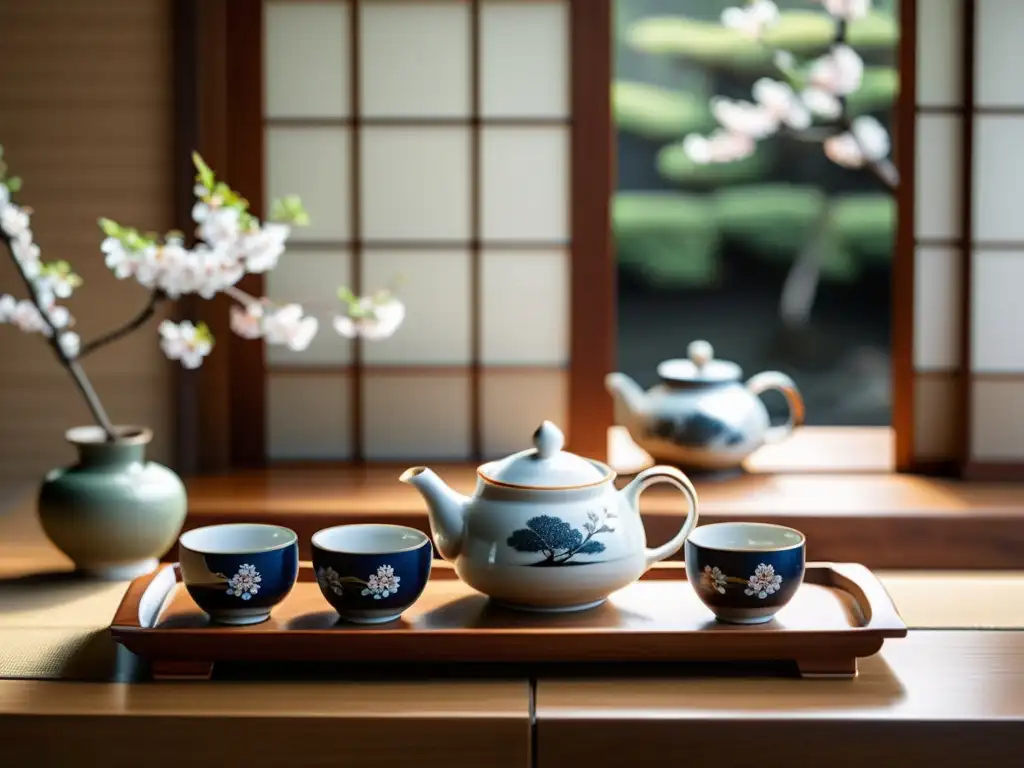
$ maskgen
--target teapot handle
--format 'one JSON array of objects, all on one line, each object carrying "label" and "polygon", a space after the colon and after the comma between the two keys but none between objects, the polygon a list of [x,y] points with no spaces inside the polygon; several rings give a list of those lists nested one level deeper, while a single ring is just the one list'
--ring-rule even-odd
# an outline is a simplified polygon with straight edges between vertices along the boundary
[{"label": "teapot handle", "polygon": [[805,416],[805,408],[803,400],[793,380],[788,376],[780,372],[769,371],[758,374],[750,378],[745,385],[748,391],[757,396],[766,391],[773,390],[780,391],[786,399],[789,411],[786,423],[773,427],[769,427],[765,434],[764,443],[769,444],[779,442],[789,436],[794,428],[803,424]]},{"label": "teapot handle", "polygon": [[686,497],[688,508],[687,516],[681,528],[673,538],[666,543],[656,548],[645,548],[644,553],[647,570],[656,563],[678,553],[697,522],[699,513],[697,494],[690,480],[678,469],[668,466],[654,466],[642,471],[626,486],[620,492],[625,503],[639,515],[640,495],[650,486],[660,483],[667,483],[674,486]]}]

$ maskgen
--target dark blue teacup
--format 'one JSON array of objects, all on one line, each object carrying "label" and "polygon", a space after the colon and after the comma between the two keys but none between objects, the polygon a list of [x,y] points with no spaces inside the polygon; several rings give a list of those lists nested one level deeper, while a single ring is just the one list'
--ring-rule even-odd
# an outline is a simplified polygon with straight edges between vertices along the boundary
[{"label": "dark blue teacup", "polygon": [[298,537],[294,531],[280,526],[244,523],[206,526],[184,532],[179,539],[179,560],[183,582],[194,602],[217,623],[232,625],[245,625],[263,622],[270,617],[271,609],[287,596],[296,582],[298,570]]},{"label": "dark blue teacup", "polygon": [[739,624],[758,624],[770,621],[793,597],[803,580],[805,571],[805,536],[795,529],[771,524],[735,522],[704,525],[696,527],[685,542],[685,562],[688,580],[700,598],[721,622]]},{"label": "dark blue teacup", "polygon": [[317,581],[325,598],[345,621],[362,624],[378,624],[398,619],[422,594],[430,575],[433,553],[430,538],[418,530],[402,526],[382,524],[350,524],[320,530],[312,536],[312,561]]}]

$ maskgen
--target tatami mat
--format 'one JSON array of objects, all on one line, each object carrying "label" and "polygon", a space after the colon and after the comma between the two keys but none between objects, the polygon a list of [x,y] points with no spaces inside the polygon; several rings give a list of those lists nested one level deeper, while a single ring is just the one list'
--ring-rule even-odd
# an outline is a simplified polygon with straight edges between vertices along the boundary
[{"label": "tatami mat", "polygon": [[1024,592],[1024,573],[1004,572],[939,572],[903,573],[879,572],[878,574],[897,607],[905,623],[912,629],[1024,629],[1024,599],[1019,598]]},{"label": "tatami mat", "polygon": [[115,680],[124,678],[126,667],[132,667],[135,661],[113,641],[107,629],[129,583],[85,580],[64,571],[0,578],[0,678],[23,678],[89,680]]}]

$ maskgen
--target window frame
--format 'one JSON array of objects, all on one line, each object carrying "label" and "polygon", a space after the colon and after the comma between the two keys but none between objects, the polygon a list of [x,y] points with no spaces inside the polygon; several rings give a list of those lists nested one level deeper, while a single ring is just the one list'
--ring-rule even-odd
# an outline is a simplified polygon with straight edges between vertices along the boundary
[{"label": "window frame", "polygon": [[[571,450],[601,458],[607,457],[609,428],[614,425],[611,401],[603,386],[604,375],[615,368],[617,301],[611,201],[615,188],[614,131],[609,84],[613,76],[613,0],[566,0],[569,8],[571,101],[570,176],[570,361],[568,367],[568,430]],[[192,177],[188,151],[194,146],[250,200],[258,216],[263,206],[262,4],[244,0],[184,0],[174,3],[176,220],[189,232]],[[970,333],[965,321],[960,370],[951,374],[957,377],[959,407],[955,413],[958,455],[953,461],[929,462],[916,459],[914,447],[914,380],[923,374],[914,370],[915,198],[917,0],[901,0],[899,57],[900,91],[894,114],[894,159],[902,177],[897,196],[897,224],[893,257],[892,360],[894,459],[895,471],[945,475],[970,474],[968,442]],[[200,371],[180,375],[177,388],[178,460],[187,473],[267,467],[264,432],[266,379],[262,344],[234,338],[227,325],[226,299],[210,302],[184,302],[181,310],[208,323],[226,351],[211,358]],[[970,315],[970,205],[965,203],[962,247],[964,290],[960,313],[966,322]],[[963,34],[966,97],[973,91],[973,2],[968,1]],[[964,124],[963,182],[970,185],[970,119]],[[259,294],[263,282],[260,276],[248,275],[240,287]]]}]

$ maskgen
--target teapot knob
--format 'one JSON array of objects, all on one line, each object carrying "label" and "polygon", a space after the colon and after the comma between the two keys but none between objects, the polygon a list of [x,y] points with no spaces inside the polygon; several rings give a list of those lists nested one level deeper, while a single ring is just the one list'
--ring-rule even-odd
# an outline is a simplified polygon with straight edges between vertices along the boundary
[{"label": "teapot knob", "polygon": [[548,458],[560,452],[564,445],[564,436],[560,429],[550,421],[545,420],[537,429],[533,436],[533,441],[539,458]]},{"label": "teapot knob", "polygon": [[710,361],[714,359],[714,351],[712,345],[706,341],[698,340],[690,343],[687,348],[687,356],[699,370],[707,365]]}]

